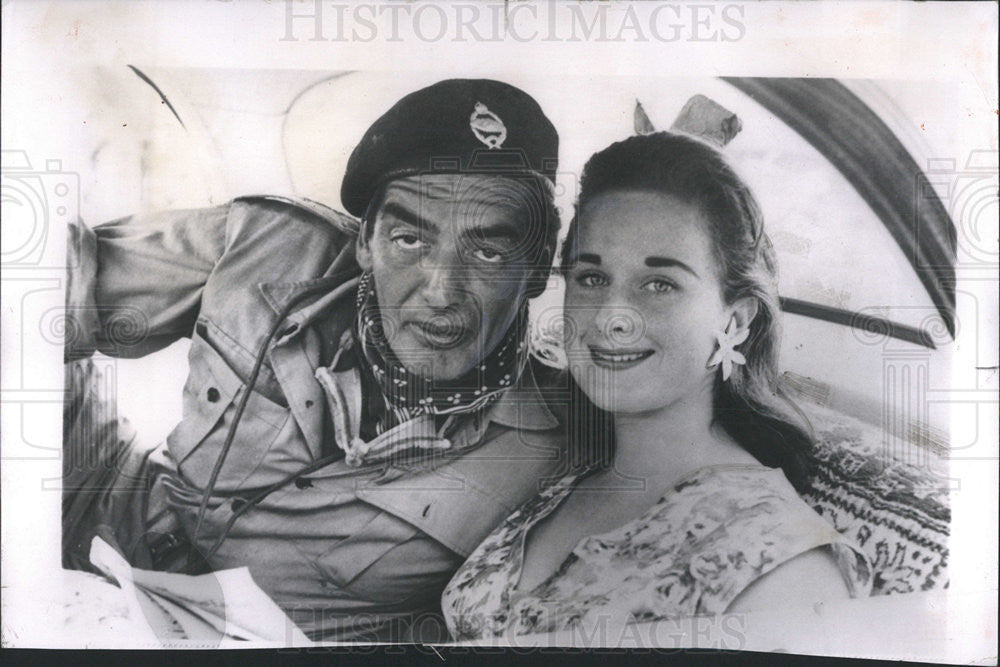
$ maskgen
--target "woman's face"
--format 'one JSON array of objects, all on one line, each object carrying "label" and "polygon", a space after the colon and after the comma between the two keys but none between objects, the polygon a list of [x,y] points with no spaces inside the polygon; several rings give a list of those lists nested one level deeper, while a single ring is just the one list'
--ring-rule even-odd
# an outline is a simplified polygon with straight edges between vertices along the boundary
[{"label": "woman's face", "polygon": [[656,191],[608,191],[591,199],[579,212],[577,244],[566,277],[565,309],[567,353],[572,376],[599,408],[618,413],[640,413],[658,410],[682,401],[710,395],[715,370],[705,367],[716,346],[716,332],[724,329],[732,312],[724,303],[707,224],[698,208]]}]

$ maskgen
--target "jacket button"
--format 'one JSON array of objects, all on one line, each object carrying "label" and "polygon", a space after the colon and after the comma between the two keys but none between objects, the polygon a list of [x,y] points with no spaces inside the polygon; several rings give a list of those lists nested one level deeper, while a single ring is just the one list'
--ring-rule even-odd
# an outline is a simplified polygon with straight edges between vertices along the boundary
[{"label": "jacket button", "polygon": [[207,391],[206,397],[209,402],[214,403],[218,401],[220,397],[220,393],[217,388],[213,387],[209,387]]}]

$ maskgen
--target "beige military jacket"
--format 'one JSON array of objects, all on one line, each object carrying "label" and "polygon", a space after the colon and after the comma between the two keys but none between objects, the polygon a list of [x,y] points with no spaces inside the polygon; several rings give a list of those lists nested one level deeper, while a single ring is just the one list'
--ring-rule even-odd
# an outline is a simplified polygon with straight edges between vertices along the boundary
[{"label": "beige military jacket", "polygon": [[[185,336],[191,339],[188,376],[183,395],[183,419],[149,460],[149,513],[167,506],[190,536],[199,503],[259,349],[282,308],[301,291],[318,285],[327,287],[294,307],[272,341],[209,504],[197,547],[206,551],[234,512],[260,491],[337,450],[326,399],[314,373],[334,355],[344,331],[354,323],[358,268],[353,258],[353,220],[316,204],[273,197],[249,197],[214,208],[136,216],[90,228],[74,224],[70,239],[67,354],[71,360],[98,351],[112,356],[137,357],[156,351]],[[391,639],[438,608],[441,590],[465,557],[496,526],[566,463],[564,430],[540,392],[530,371],[479,419],[468,415],[459,420],[448,455],[355,468],[338,461],[274,490],[239,517],[209,564],[214,569],[248,566],[254,579],[312,639]]]}]

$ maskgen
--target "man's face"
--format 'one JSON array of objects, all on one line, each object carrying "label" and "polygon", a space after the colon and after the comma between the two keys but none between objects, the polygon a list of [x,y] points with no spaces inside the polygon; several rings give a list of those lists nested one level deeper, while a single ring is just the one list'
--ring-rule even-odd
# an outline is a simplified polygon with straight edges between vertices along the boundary
[{"label": "man's face", "polygon": [[531,272],[548,271],[548,265],[540,266],[544,235],[544,213],[524,182],[497,176],[437,174],[401,178],[388,183],[367,240],[363,233],[358,242],[358,260],[363,269],[373,274],[382,324],[391,349],[408,370],[430,379],[451,380],[466,374],[491,353],[512,324],[523,301]]}]

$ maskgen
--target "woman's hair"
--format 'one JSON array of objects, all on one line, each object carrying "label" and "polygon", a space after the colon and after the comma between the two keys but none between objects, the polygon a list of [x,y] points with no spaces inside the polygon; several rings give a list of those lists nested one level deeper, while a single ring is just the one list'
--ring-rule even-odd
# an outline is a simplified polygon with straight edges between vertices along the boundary
[{"label": "woman's hair", "polygon": [[[699,208],[708,224],[725,304],[731,304],[740,298],[751,297],[757,301],[757,312],[750,325],[749,337],[739,348],[748,363],[734,367],[728,382],[717,373],[714,394],[714,420],[762,464],[781,467],[791,483],[801,489],[805,484],[805,455],[812,442],[808,420],[779,387],[777,366],[780,337],[775,252],[763,228],[763,216],[751,191],[716,149],[698,140],[682,135],[661,132],[628,138],[593,155],[584,167],[576,210],[577,215],[596,195],[614,190],[641,190],[666,194]],[[562,254],[564,269],[576,236],[576,216],[571,223]],[[578,407],[577,411],[593,421],[593,405]]]}]

